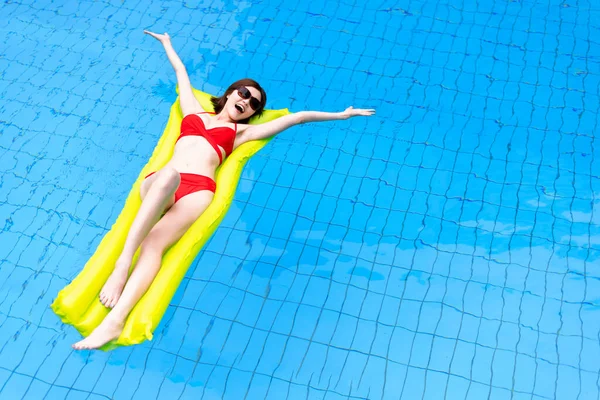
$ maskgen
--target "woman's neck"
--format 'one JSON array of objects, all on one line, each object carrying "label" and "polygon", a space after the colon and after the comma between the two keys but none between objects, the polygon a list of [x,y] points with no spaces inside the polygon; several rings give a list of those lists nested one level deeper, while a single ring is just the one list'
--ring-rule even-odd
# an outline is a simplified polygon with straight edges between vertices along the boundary
[{"label": "woman's neck", "polygon": [[229,115],[225,110],[221,110],[221,112],[215,115],[215,116],[218,121],[230,123],[235,123],[235,122]]}]

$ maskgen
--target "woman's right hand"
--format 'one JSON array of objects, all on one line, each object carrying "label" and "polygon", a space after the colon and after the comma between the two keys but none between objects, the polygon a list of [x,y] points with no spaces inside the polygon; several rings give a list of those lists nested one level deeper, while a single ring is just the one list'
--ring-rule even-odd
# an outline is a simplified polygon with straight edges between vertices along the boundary
[{"label": "woman's right hand", "polygon": [[169,43],[170,43],[170,36],[166,32],[163,34],[159,34],[144,30],[144,33],[149,35],[160,41],[162,44]]}]

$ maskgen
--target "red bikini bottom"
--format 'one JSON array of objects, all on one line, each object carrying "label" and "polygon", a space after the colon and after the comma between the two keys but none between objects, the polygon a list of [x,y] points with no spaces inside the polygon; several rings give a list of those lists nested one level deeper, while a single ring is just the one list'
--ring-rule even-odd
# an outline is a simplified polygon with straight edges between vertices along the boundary
[{"label": "red bikini bottom", "polygon": [[[175,193],[175,202],[176,202],[183,197],[189,194],[204,190],[208,190],[214,193],[216,189],[216,184],[214,180],[209,177],[201,175],[188,173],[180,173],[180,184],[178,188]],[[156,172],[152,172],[146,176],[146,178],[154,174]]]}]

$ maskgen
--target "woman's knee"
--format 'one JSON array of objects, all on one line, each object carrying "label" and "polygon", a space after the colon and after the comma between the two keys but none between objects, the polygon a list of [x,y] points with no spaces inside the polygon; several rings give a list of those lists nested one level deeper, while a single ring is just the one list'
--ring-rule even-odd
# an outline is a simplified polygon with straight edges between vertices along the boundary
[{"label": "woman's knee", "polygon": [[151,252],[161,256],[163,255],[166,249],[165,239],[156,234],[154,234],[151,231],[142,242],[140,246],[140,253],[147,253]]}]

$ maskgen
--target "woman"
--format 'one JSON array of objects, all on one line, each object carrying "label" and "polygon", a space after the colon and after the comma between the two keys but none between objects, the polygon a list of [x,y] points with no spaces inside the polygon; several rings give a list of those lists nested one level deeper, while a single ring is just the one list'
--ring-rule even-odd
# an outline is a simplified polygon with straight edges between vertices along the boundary
[{"label": "woman", "polygon": [[[232,84],[222,97],[212,99],[216,114],[206,113],[194,96],[186,70],[171,44],[169,35],[143,31],[161,42],[176,73],[179,89],[180,106],[184,116],[181,127],[181,134],[176,143],[171,160],[161,169],[147,176],[140,188],[142,204],[128,234],[122,253],[116,263],[114,270],[101,291],[100,300],[104,306],[112,309],[98,327],[86,338],[72,345],[76,349],[91,349],[100,347],[120,335],[128,314],[149,287],[159,270],[163,253],[184,234],[205,210],[212,200],[216,186],[214,181],[215,171],[226,156],[243,143],[269,137],[299,123],[345,119],[361,115],[365,116],[372,115],[375,111],[349,108],[340,113],[312,112],[301,112],[281,117],[273,121],[259,125],[246,125],[252,115],[260,115],[266,103],[266,94],[259,84],[250,79],[243,79]],[[128,273],[134,254],[139,246],[140,250],[139,260],[128,280]]]}]

